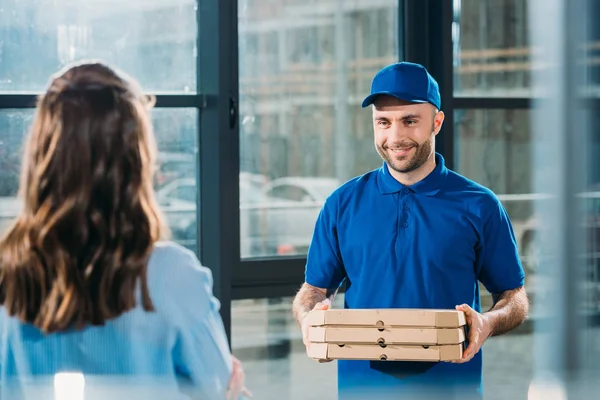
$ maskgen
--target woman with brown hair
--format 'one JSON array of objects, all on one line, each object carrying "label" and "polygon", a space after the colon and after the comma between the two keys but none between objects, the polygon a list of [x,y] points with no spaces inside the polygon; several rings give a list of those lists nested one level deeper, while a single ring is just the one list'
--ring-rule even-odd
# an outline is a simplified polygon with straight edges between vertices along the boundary
[{"label": "woman with brown hair", "polygon": [[152,104],[133,80],[101,63],[77,64],[56,75],[39,101],[23,159],[20,193],[24,208],[0,241],[0,380],[3,398],[26,393],[28,379],[47,377],[65,371],[76,371],[86,376],[128,377],[128,382],[151,382],[171,389],[183,386],[195,397],[210,399],[235,398],[242,392],[244,376],[238,361],[231,357],[219,312],[219,303],[212,293],[212,275],[191,252],[173,243],[159,241],[166,233],[152,188],[154,164],[157,152],[148,111]]}]

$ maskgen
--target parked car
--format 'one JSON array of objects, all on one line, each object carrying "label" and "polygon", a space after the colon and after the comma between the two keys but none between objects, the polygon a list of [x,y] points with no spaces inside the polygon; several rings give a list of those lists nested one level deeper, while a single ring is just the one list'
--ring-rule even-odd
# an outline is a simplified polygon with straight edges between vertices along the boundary
[{"label": "parked car", "polygon": [[[240,178],[240,250],[242,258],[303,253],[307,251],[318,214],[327,196],[338,187],[339,183],[336,179],[315,177],[288,177],[276,179],[268,182],[264,176],[242,172]],[[195,245],[197,233],[196,198],[197,194],[196,180],[192,178],[181,178],[173,181],[163,187],[158,193],[159,203],[165,214],[172,231],[174,239],[191,248]]]},{"label": "parked car", "polygon": [[161,189],[161,188],[174,180],[189,177],[194,177],[196,173],[196,159],[197,155],[194,153],[161,152],[160,152],[158,154],[157,161],[158,167],[154,179],[154,184],[156,189]]},{"label": "parked car", "polygon": [[[157,193],[158,202],[166,218],[172,234],[172,239],[195,251],[197,243],[198,225],[200,218],[196,209],[198,191],[196,179],[187,177],[173,180],[162,187]],[[262,197],[261,188],[267,180],[261,175],[242,172],[240,176],[240,205],[258,203]],[[242,213],[240,217],[241,245],[241,253],[243,257],[250,257],[252,252],[251,248],[253,240],[259,240],[259,238],[252,238],[250,226],[249,217]]]},{"label": "parked car", "polygon": [[186,247],[195,251],[197,246],[196,203],[197,191],[195,178],[183,178],[176,179],[165,185],[157,192],[157,198],[159,205],[165,216],[167,224],[171,231],[171,238]]},{"label": "parked car", "polygon": [[323,177],[282,177],[271,181],[263,187],[263,201],[259,207],[254,207],[253,212],[259,213],[259,226],[262,239],[262,247],[257,251],[265,255],[306,254],[311,240],[316,220],[326,199],[341,183],[336,179]]},{"label": "parked car", "polygon": [[[327,196],[339,186],[339,181],[333,178],[311,177],[285,177],[269,181],[264,175],[240,172],[240,250],[242,258],[306,253],[312,237],[314,226],[320,210]],[[172,233],[172,239],[195,251],[197,244],[199,218],[196,207],[198,191],[195,175],[188,167],[191,155],[163,154],[161,158],[163,162],[176,163],[178,166],[173,174],[164,174],[163,178],[168,175],[170,179],[161,179],[161,184],[157,192],[157,199]],[[16,197],[0,197],[0,234],[4,231],[15,218],[22,204]]]}]

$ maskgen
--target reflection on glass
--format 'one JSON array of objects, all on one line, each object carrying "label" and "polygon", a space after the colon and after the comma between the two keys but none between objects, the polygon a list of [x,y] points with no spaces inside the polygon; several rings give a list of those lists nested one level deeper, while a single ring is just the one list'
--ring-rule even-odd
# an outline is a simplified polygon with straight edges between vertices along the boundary
[{"label": "reflection on glass", "polygon": [[[526,269],[528,292],[533,301],[540,302],[552,295],[550,288],[553,277],[548,276],[548,271],[542,265],[549,255],[541,255],[539,242],[543,226],[540,216],[540,210],[536,210],[536,203],[547,201],[550,197],[549,193],[536,193],[533,186],[532,154],[537,143],[533,141],[530,122],[531,112],[527,110],[472,110],[455,110],[456,137],[455,148],[457,170],[471,179],[488,187],[496,193],[510,215],[523,262]],[[600,174],[593,167],[597,159],[593,155],[600,151],[597,137],[588,146],[589,155],[582,155],[582,159],[587,159],[590,170],[586,192],[579,194],[582,200],[579,204],[583,217],[580,221],[585,228],[584,234],[588,249],[586,254],[590,265],[585,274],[589,278],[582,289],[585,297],[583,306],[587,312],[600,312],[600,266],[598,262],[600,245]],[[551,174],[539,174],[538,179],[545,179],[545,188],[555,185],[555,177]],[[531,311],[535,313],[535,306]]]},{"label": "reflection on glass", "polygon": [[21,204],[16,198],[18,190],[20,171],[21,159],[23,152],[23,144],[27,130],[33,119],[33,110],[0,110],[0,235],[3,235],[20,210]]},{"label": "reflection on glass", "polygon": [[[538,219],[534,212],[535,201],[544,197],[533,190],[533,172],[530,166],[532,154],[535,145],[530,128],[530,112],[526,110],[493,110],[472,109],[455,111],[455,169],[463,175],[491,189],[499,198],[510,216],[526,274],[526,290],[532,302],[544,301],[551,293],[547,290],[546,283],[549,278],[537,273],[539,266],[537,239]],[[485,342],[484,371],[484,399],[523,398],[529,389],[533,366],[531,323],[527,323],[509,334],[491,338]],[[493,304],[492,296],[481,285],[482,309],[487,311]],[[530,320],[539,317],[530,311]]]},{"label": "reflection on glass", "polygon": [[535,202],[541,195],[533,193],[532,181],[531,158],[533,147],[529,118],[531,114],[526,110],[492,110],[470,109],[470,110],[455,110],[455,163],[457,172],[489,188],[499,197],[510,216],[526,272],[526,283],[531,297],[537,297],[533,289],[535,272],[539,263],[535,241],[538,221],[533,212]]},{"label": "reflection on glass", "polygon": [[[197,195],[196,170],[197,136],[197,109],[156,109],[151,112],[159,150],[157,171],[155,181],[158,200],[171,230],[173,239],[192,250],[196,251],[197,227],[196,199]],[[23,141],[33,117],[33,110],[0,110],[0,236],[20,211],[21,203],[17,198],[21,159],[23,152]]]},{"label": "reflection on glass", "polygon": [[[291,297],[237,300],[232,302],[232,333],[231,344],[233,354],[242,361],[246,375],[246,381],[255,398],[264,400],[337,399],[337,362],[319,364],[307,357],[305,348],[302,342],[300,330],[290,311]],[[343,294],[339,294],[333,304],[337,308],[343,308]]]},{"label": "reflection on glass", "polygon": [[241,258],[264,256],[303,254],[307,252],[317,216],[326,197],[345,180],[380,166],[381,162],[373,148],[372,128],[370,111],[361,109],[360,103],[369,90],[372,78],[379,69],[398,60],[398,0],[370,1],[313,0],[277,2],[276,8],[270,0],[240,0],[239,4],[240,110],[240,198]]},{"label": "reflection on glass", "polygon": [[145,89],[155,92],[194,92],[196,88],[196,42],[197,32],[194,0],[160,0],[156,1],[136,0],[123,1],[111,0],[88,0],[84,1],[62,0],[47,1],[41,0],[3,2],[0,8],[0,31],[3,39],[0,48],[2,59],[0,71],[0,92],[42,91],[47,82],[48,76],[60,66],[83,59],[96,58],[115,65],[135,77]]},{"label": "reflection on glass", "polygon": [[[232,302],[232,351],[243,363],[249,387],[256,399],[267,400],[335,399],[337,395],[337,362],[317,364],[306,356],[306,351],[302,342],[300,330],[289,309],[293,298],[285,297],[270,299],[255,299],[237,300]],[[484,399],[491,400],[522,399],[526,398],[532,374],[533,338],[531,334],[509,334],[489,339],[485,344],[484,368]],[[338,309],[343,308],[344,294],[339,292],[332,307]]]},{"label": "reflection on glass", "polygon": [[530,95],[531,86],[530,79],[530,53],[528,33],[527,0],[454,0],[453,40],[454,44],[454,91],[456,96],[493,97],[526,97]]},{"label": "reflection on glass", "polygon": [[566,397],[580,399],[597,398],[600,387],[600,266],[598,257],[600,225],[600,159],[598,155],[600,140],[598,103],[585,98],[598,96],[598,50],[599,28],[596,22],[600,4],[596,1],[530,1],[531,47],[541,50],[533,53],[534,62],[548,66],[544,71],[533,71],[533,86],[537,91],[541,87],[549,94],[544,99],[533,103],[532,115],[533,131],[538,135],[534,157],[534,181],[538,190],[551,194],[550,200],[536,203],[536,212],[540,218],[540,271],[551,276],[550,284],[552,295],[547,301],[536,305],[549,317],[536,327],[535,345],[536,349],[535,378],[544,384],[548,378],[555,380],[555,386],[564,386]]},{"label": "reflection on glass", "polygon": [[153,123],[159,151],[155,187],[157,191],[157,198],[166,218],[171,231],[172,239],[193,251],[197,251],[198,233],[198,219],[197,204],[198,190],[197,185],[198,119],[198,109],[154,109],[152,111]]}]

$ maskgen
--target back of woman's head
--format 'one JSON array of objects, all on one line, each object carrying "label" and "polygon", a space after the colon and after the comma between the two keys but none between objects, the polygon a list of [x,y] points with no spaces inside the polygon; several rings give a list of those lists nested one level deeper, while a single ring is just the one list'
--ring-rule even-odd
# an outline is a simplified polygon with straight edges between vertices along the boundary
[{"label": "back of woman's head", "polygon": [[14,224],[0,241],[0,301],[10,314],[47,332],[54,332],[91,324],[99,325],[135,307],[138,287],[145,310],[153,309],[146,283],[147,262],[154,244],[160,238],[162,226],[160,214],[154,198],[152,179],[156,149],[148,113],[149,103],[139,90],[135,82],[101,63],[83,63],[71,67],[53,78],[45,94],[39,98],[36,114],[29,136],[23,160],[20,194],[25,205]]}]

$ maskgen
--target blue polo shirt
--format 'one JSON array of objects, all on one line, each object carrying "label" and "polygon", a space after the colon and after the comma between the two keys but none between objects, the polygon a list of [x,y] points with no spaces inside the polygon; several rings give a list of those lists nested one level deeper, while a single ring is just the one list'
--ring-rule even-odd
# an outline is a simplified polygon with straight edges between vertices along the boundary
[{"label": "blue polo shirt", "polygon": [[[516,240],[509,217],[497,197],[488,189],[446,168],[443,157],[435,153],[436,167],[425,179],[411,186],[404,186],[392,177],[386,165],[351,180],[336,190],[326,201],[319,215],[308,254],[305,278],[307,283],[320,288],[336,289],[346,280],[345,308],[425,308],[452,309],[463,302],[481,312],[478,280],[493,294],[517,288],[524,284],[524,272],[519,258]],[[470,362],[462,364],[439,362],[338,361],[338,386],[340,399],[388,399],[417,397],[422,400],[439,397],[442,389],[444,398],[481,398],[482,356],[481,350]]]}]

